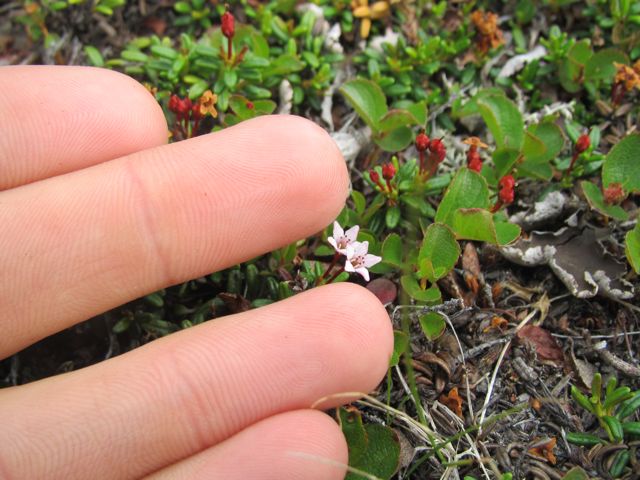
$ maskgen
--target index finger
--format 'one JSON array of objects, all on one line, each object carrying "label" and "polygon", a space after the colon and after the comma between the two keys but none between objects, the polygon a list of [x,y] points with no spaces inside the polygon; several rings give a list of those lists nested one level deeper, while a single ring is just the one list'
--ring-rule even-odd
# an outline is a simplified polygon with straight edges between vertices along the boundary
[{"label": "index finger", "polygon": [[0,357],[8,355],[45,336],[145,294],[239,263],[317,232],[332,221],[343,206],[348,188],[346,165],[333,141],[319,126],[295,116],[261,117],[211,135],[151,149],[75,172],[34,183],[0,193],[0,265],[0,309],[3,313]]}]

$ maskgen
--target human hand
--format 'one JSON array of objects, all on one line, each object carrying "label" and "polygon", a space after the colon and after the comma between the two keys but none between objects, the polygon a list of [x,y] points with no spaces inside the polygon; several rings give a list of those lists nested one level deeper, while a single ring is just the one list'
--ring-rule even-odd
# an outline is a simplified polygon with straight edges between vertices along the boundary
[{"label": "human hand", "polygon": [[[46,336],[147,293],[227,267],[317,232],[335,219],[347,194],[347,171],[338,150],[326,134],[311,122],[295,117],[262,117],[213,134],[166,146],[167,128],[161,109],[143,87],[127,77],[110,71],[75,67],[1,67],[0,72],[0,308],[0,359]],[[385,373],[393,342],[389,319],[379,301],[365,289],[350,283],[317,288],[273,305],[216,320],[152,342],[132,352],[91,367],[22,386],[0,390],[0,479],[126,479],[139,477],[205,479],[342,479],[345,469],[290,454],[299,451],[346,464],[347,446],[335,421],[310,407],[319,398],[342,392],[371,390]]]}]

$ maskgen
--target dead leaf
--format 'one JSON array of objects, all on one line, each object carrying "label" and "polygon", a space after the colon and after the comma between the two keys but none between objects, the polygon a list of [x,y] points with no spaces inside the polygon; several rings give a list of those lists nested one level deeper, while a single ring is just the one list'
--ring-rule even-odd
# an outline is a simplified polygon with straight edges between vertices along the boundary
[{"label": "dead leaf", "polygon": [[367,284],[366,288],[374,294],[380,301],[384,305],[391,303],[396,299],[397,293],[397,288],[395,284],[390,280],[385,278],[377,278]]},{"label": "dead leaf", "polygon": [[557,365],[562,363],[564,358],[562,351],[553,337],[548,331],[540,327],[532,325],[526,325],[517,333],[517,337],[522,343],[531,345],[535,350],[537,355],[540,360],[552,362]]},{"label": "dead leaf", "polygon": [[162,19],[158,17],[153,16],[145,19],[144,22],[144,26],[150,29],[154,33],[159,36],[163,35],[167,27],[166,22]]},{"label": "dead leaf", "polygon": [[554,447],[555,448],[557,440],[554,436],[550,439],[545,439],[538,443],[528,450],[528,453],[537,457],[542,458],[548,460],[551,464],[555,465],[556,461],[556,458],[553,452]]},{"label": "dead leaf", "polygon": [[474,295],[477,295],[481,284],[483,283],[481,267],[476,248],[472,242],[468,242],[465,246],[462,256],[462,265],[464,273],[464,278],[465,282]]},{"label": "dead leaf", "polygon": [[217,295],[224,302],[226,306],[232,314],[248,311],[251,307],[250,303],[247,299],[240,295],[232,293],[223,292]]},{"label": "dead leaf", "polygon": [[461,418],[463,418],[462,409],[463,399],[459,396],[457,387],[453,387],[447,395],[442,394],[439,398],[439,401],[446,406]]}]

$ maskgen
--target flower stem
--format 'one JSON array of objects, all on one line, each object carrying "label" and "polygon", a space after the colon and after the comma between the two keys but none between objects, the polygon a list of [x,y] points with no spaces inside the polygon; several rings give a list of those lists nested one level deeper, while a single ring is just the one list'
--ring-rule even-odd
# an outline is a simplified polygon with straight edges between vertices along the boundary
[{"label": "flower stem", "polygon": [[567,171],[566,176],[568,177],[570,176],[575,163],[580,154],[579,152],[575,152],[572,157],[572,159],[569,167]]},{"label": "flower stem", "polygon": [[323,274],[319,277],[317,278],[316,282],[316,286],[320,285],[329,272],[333,269],[337,262],[340,256],[340,253],[336,252],[330,264]]},{"label": "flower stem", "polygon": [[229,62],[231,61],[233,53],[232,50],[232,37],[228,38],[228,43],[227,58]]},{"label": "flower stem", "polygon": [[342,267],[336,271],[325,283],[326,284],[332,283],[343,271],[344,273],[344,267]]}]

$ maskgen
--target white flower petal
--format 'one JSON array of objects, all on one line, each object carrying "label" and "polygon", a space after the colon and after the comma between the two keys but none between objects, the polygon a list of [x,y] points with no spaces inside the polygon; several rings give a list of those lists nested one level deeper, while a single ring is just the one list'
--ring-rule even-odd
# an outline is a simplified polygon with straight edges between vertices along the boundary
[{"label": "white flower petal", "polygon": [[382,257],[371,254],[366,254],[364,260],[364,267],[369,268],[375,265],[381,261]]},{"label": "white flower petal", "polygon": [[354,270],[359,274],[368,282],[370,278],[369,275],[368,269],[364,267],[360,267]]},{"label": "white flower petal", "polygon": [[356,270],[352,264],[348,259],[345,264],[345,271],[350,272],[356,272]]},{"label": "white flower petal", "polygon": [[344,235],[346,236],[349,242],[354,242],[356,241],[359,230],[359,226],[357,225],[353,227],[346,231]]},{"label": "white flower petal", "polygon": [[354,249],[354,255],[359,256],[363,256],[367,254],[368,250],[368,241],[358,242],[357,241],[352,243],[352,245]]},{"label": "white flower petal", "polygon": [[330,245],[337,251],[339,252],[339,251],[336,239],[335,239],[332,237],[328,237],[327,240]]},{"label": "white flower petal", "polygon": [[337,221],[334,221],[333,232],[333,237],[339,242],[340,238],[344,236],[344,231],[343,229]]}]

